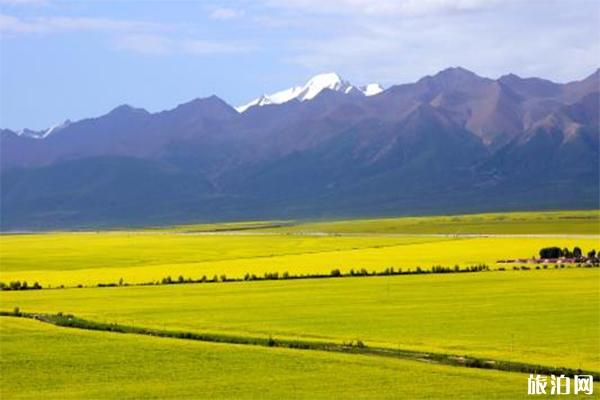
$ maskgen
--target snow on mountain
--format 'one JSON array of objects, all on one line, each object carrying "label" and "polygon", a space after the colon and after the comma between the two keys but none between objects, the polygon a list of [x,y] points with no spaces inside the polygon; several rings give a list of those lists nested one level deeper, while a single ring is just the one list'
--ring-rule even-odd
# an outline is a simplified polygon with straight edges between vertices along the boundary
[{"label": "snow on mountain", "polygon": [[297,97],[301,101],[310,100],[317,96],[322,90],[327,89],[345,93],[349,93],[354,87],[349,82],[342,80],[336,73],[328,73],[315,76],[309,80]]},{"label": "snow on mountain", "polygon": [[261,106],[271,104],[281,104],[296,99],[300,101],[304,101],[312,99],[318,95],[323,89],[329,89],[347,94],[356,92],[368,96],[374,95],[379,93],[384,90],[380,85],[375,83],[357,87],[344,80],[337,73],[323,73],[313,77],[303,86],[297,86],[270,94],[265,94],[258,98],[248,103],[235,108],[238,112],[243,113],[249,108],[255,106]]},{"label": "snow on mountain", "polygon": [[381,93],[384,89],[380,84],[376,83],[372,83],[359,87],[359,89],[363,92],[365,96],[372,96]]},{"label": "snow on mountain", "polygon": [[65,128],[71,124],[71,121],[68,119],[63,122],[59,124],[55,125],[44,132],[43,137],[44,138],[48,137],[49,135],[58,131]]},{"label": "snow on mountain", "polygon": [[55,125],[50,128],[44,130],[38,131],[34,131],[30,129],[24,128],[15,133],[19,136],[22,136],[34,139],[43,139],[47,137],[51,134],[65,128],[71,124],[71,121],[67,119],[63,122],[59,124]]},{"label": "snow on mountain", "polygon": [[25,128],[16,132],[17,136],[21,136],[30,138],[39,139],[43,138],[44,131],[34,131],[30,129],[26,128]]}]

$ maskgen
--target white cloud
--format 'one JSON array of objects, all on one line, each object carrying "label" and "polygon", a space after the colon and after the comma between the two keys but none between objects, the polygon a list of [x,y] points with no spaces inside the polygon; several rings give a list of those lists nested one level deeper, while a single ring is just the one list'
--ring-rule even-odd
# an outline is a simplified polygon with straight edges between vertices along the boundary
[{"label": "white cloud", "polygon": [[300,66],[312,73],[335,70],[354,82],[377,80],[387,85],[412,81],[450,66],[460,65],[486,76],[495,77],[510,72],[525,76],[539,76],[560,81],[579,79],[597,69],[600,51],[599,18],[597,5],[592,2],[581,1],[572,6],[560,1],[535,2],[509,1],[500,4],[480,1],[402,1],[332,0],[324,3],[308,0],[290,0],[285,3],[272,0],[267,0],[269,4],[280,3],[281,7],[297,7],[294,16],[296,21],[312,23],[312,31],[293,36],[284,60]]},{"label": "white cloud", "polygon": [[115,47],[120,50],[124,50],[145,55],[163,55],[169,53],[173,47],[172,41],[165,37],[157,35],[147,34],[132,34],[118,37],[115,41]]},{"label": "white cloud", "polygon": [[24,5],[37,5],[35,6],[43,5],[47,5],[49,4],[49,0],[0,0],[0,4],[3,5],[15,6]]},{"label": "white cloud", "polygon": [[341,15],[348,14],[372,16],[418,16],[452,12],[472,11],[491,7],[499,2],[499,0],[325,0],[264,0],[264,4],[268,6],[301,11],[308,14],[330,14]]},{"label": "white cloud", "polygon": [[0,14],[0,33],[12,34],[35,33],[53,33],[69,31],[106,31],[110,32],[121,31],[153,31],[167,29],[164,25],[150,22],[131,20],[124,20],[105,18],[71,17],[41,17],[26,19],[18,18],[10,15]]},{"label": "white cloud", "polygon": [[254,51],[257,47],[244,44],[230,42],[193,39],[189,39],[181,42],[181,49],[185,52],[191,54],[207,54],[242,53]]},{"label": "white cloud", "polygon": [[48,34],[66,32],[78,32],[91,31],[104,32],[112,37],[113,47],[119,50],[123,50],[145,55],[163,55],[176,53],[197,55],[235,53],[241,53],[255,50],[255,47],[247,44],[209,39],[199,39],[179,27],[143,21],[103,18],[73,17],[41,17],[26,19],[0,13],[0,33],[8,36],[20,34]]},{"label": "white cloud", "polygon": [[210,17],[214,19],[231,19],[243,16],[245,11],[241,10],[237,10],[229,8],[217,8],[210,13]]},{"label": "white cloud", "polygon": [[39,29],[35,25],[27,23],[15,17],[8,15],[0,14],[0,33],[27,33],[39,31]]},{"label": "white cloud", "polygon": [[207,55],[237,53],[243,53],[255,50],[255,47],[243,44],[224,41],[205,40],[194,38],[182,38],[148,34],[131,34],[117,37],[114,43],[116,49],[128,51],[144,55],[151,55],[156,56],[172,54]]}]

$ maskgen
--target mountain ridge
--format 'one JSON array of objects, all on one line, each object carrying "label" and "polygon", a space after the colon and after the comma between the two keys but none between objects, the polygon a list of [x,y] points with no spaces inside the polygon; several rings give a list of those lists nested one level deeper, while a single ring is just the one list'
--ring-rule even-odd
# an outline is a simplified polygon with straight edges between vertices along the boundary
[{"label": "mountain ridge", "polygon": [[[546,79],[534,77],[523,78],[513,73],[509,73],[501,76],[497,79],[487,78],[482,77],[462,67],[450,67],[440,71],[436,74],[426,76],[413,83],[406,83],[393,85],[386,89],[376,83],[359,86],[352,86],[352,88],[360,88],[361,91],[371,91],[372,95],[378,94],[389,89],[393,90],[405,86],[414,85],[452,74],[462,74],[490,82],[497,81],[495,82],[506,84],[513,90],[520,82],[536,82],[540,85],[545,85],[548,90],[556,89],[551,94],[547,93],[544,97],[552,97],[552,94],[557,95],[561,95],[560,88],[561,86],[565,87],[567,93],[578,92],[574,87],[579,86],[591,85],[598,89],[598,83],[600,80],[600,67],[589,75],[582,79],[568,82],[563,84],[557,83]],[[203,98],[196,98],[185,103],[180,104],[172,109],[159,111],[152,113],[142,108],[124,104],[115,107],[104,115],[109,114],[122,108],[126,108],[150,114],[154,114],[163,113],[175,110],[178,107],[185,106],[195,102],[211,99],[216,99],[220,102],[235,110],[251,103],[245,104],[239,107],[232,106],[224,100],[214,94]],[[6,128],[0,128],[0,131],[9,132],[19,136],[25,136],[35,138],[43,138],[44,134],[57,128],[61,128],[72,123],[71,119],[67,119],[62,122],[56,124],[49,128],[43,129],[38,131],[27,128],[23,128],[17,131]],[[349,83],[344,80],[336,73],[321,73],[308,80],[308,84],[316,77],[327,75],[335,75],[342,82]],[[279,105],[295,99],[292,98],[280,103],[269,103],[263,105]],[[323,87],[314,96],[309,97],[312,99],[323,90],[328,88]],[[98,118],[102,116],[85,118],[82,120]],[[296,88],[301,88],[304,86],[296,86]],[[255,100],[261,99],[261,96]]]},{"label": "mountain ridge", "polygon": [[343,79],[336,73],[322,73],[310,78],[304,86],[296,86],[269,94],[264,94],[257,98],[243,105],[236,107],[237,112],[242,113],[253,107],[275,104],[281,104],[295,99],[299,101],[304,101],[312,99],[325,89],[337,91],[346,94],[370,96],[376,95],[383,91],[383,87],[377,83],[372,83],[361,86],[355,86]]},{"label": "mountain ridge", "polygon": [[600,87],[598,70],[580,81],[561,84],[538,78],[521,78],[510,73],[497,79],[485,78],[463,68],[454,67],[409,84],[395,85],[373,96],[352,95],[339,86],[306,92],[312,98],[252,107],[241,113],[217,96],[196,99],[156,114],[124,104],[99,117],[70,122],[41,140],[19,135],[9,130],[0,130],[1,229],[89,226],[108,224],[168,223],[195,220],[332,216],[351,216],[557,208],[598,208],[599,203],[599,162],[600,134],[598,110]]}]

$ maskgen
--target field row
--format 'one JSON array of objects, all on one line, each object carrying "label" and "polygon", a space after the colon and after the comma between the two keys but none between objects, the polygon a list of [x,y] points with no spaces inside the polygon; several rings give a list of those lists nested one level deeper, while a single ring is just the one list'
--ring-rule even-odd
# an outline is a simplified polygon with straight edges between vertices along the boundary
[{"label": "field row", "polygon": [[56,327],[29,320],[2,318],[0,322],[0,341],[4,344],[0,356],[0,369],[3,373],[0,397],[19,399],[56,398],[66,399],[85,398],[125,399],[136,398],[238,398],[280,399],[285,398],[364,398],[375,399],[398,398],[479,398],[498,399],[526,397],[527,375],[489,370],[482,370],[368,356],[197,342],[100,332],[82,331]]},{"label": "field row", "polygon": [[340,342],[360,340],[371,346],[467,355],[555,366],[600,370],[600,298],[600,272],[597,268],[493,272],[466,274],[417,275],[363,278],[238,282],[224,284],[198,285],[194,284],[80,289],[0,292],[1,308],[7,311],[17,307],[24,311],[53,313],[62,312],[101,322],[111,322],[154,328],[201,332],[225,333],[243,336],[267,337]]},{"label": "field row", "polygon": [[233,224],[218,224],[184,225],[175,227],[163,228],[168,231],[191,232],[211,232],[229,230],[246,231],[253,228],[266,232],[287,233],[360,233],[401,234],[553,234],[561,235],[568,234],[600,234],[600,210],[584,210],[580,211],[520,212],[475,214],[442,216],[404,217],[331,221],[290,221],[252,222]]},{"label": "field row", "polygon": [[526,258],[535,256],[542,247],[555,246],[572,248],[579,245],[584,251],[600,247],[599,239],[549,238],[465,238],[409,237],[397,238],[368,236],[364,237],[235,236],[217,236],[153,234],[114,234],[17,235],[0,238],[3,251],[0,281],[7,283],[13,281],[39,282],[43,287],[72,286],[94,286],[100,283],[115,283],[121,281],[133,284],[160,281],[169,275],[174,279],[180,276],[197,280],[202,277],[225,276],[239,279],[248,274],[262,275],[276,272],[280,274],[305,275],[329,274],[334,268],[346,273],[352,270],[382,271],[388,268],[415,269],[419,266],[425,270],[437,265],[452,267],[456,265],[463,267],[480,264],[495,266],[497,260],[509,258]]},{"label": "field row", "polygon": [[337,353],[367,355],[416,361],[471,368],[493,369],[502,371],[535,374],[574,376],[580,374],[587,375],[596,380],[600,379],[600,372],[572,368],[547,366],[514,361],[494,360],[463,355],[425,352],[385,347],[377,347],[367,346],[362,340],[358,340],[339,343],[323,341],[275,338],[271,336],[267,338],[183,331],[177,330],[150,328],[139,326],[94,321],[63,313],[52,314],[33,312],[22,312],[19,308],[15,308],[12,312],[0,311],[0,317],[29,319],[61,327],[94,331],[177,339],[182,340],[257,346],[276,348],[284,348],[309,351],[323,351]]}]

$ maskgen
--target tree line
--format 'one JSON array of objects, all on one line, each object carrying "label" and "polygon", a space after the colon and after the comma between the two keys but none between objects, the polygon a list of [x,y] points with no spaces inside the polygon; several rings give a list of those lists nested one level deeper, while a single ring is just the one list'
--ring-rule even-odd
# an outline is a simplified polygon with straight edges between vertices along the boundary
[{"label": "tree line", "polygon": [[[555,246],[547,247],[540,249],[539,254],[541,259],[553,259],[564,258],[583,259],[583,252],[581,248],[576,246],[571,250],[567,248],[562,248]],[[592,261],[597,259],[597,253],[595,249],[593,249],[587,252],[587,259]]]},{"label": "tree line", "polygon": [[[460,273],[490,271],[489,265],[484,264],[479,264],[461,268],[457,264],[453,267],[437,265],[427,269],[419,266],[414,269],[409,268],[407,269],[389,267],[379,271],[364,268],[356,269],[351,269],[347,272],[342,272],[339,268],[333,269],[328,273],[316,274],[301,274],[295,275],[288,272],[266,272],[261,275],[247,273],[241,278],[229,277],[225,274],[209,276],[204,275],[196,279],[179,275],[176,279],[169,275],[159,280],[155,281],[132,284],[125,282],[122,277],[118,282],[101,283],[97,283],[95,287],[142,286],[165,285],[196,283],[234,282],[249,281],[280,280],[311,279],[328,278],[361,277],[383,276],[402,275],[425,274]],[[42,287],[37,281],[33,287],[27,285],[27,282],[17,282],[12,282],[8,285],[0,281],[0,290],[17,290],[42,289]],[[81,284],[74,287],[80,288],[85,287]],[[66,288],[63,284],[55,288]]]}]

